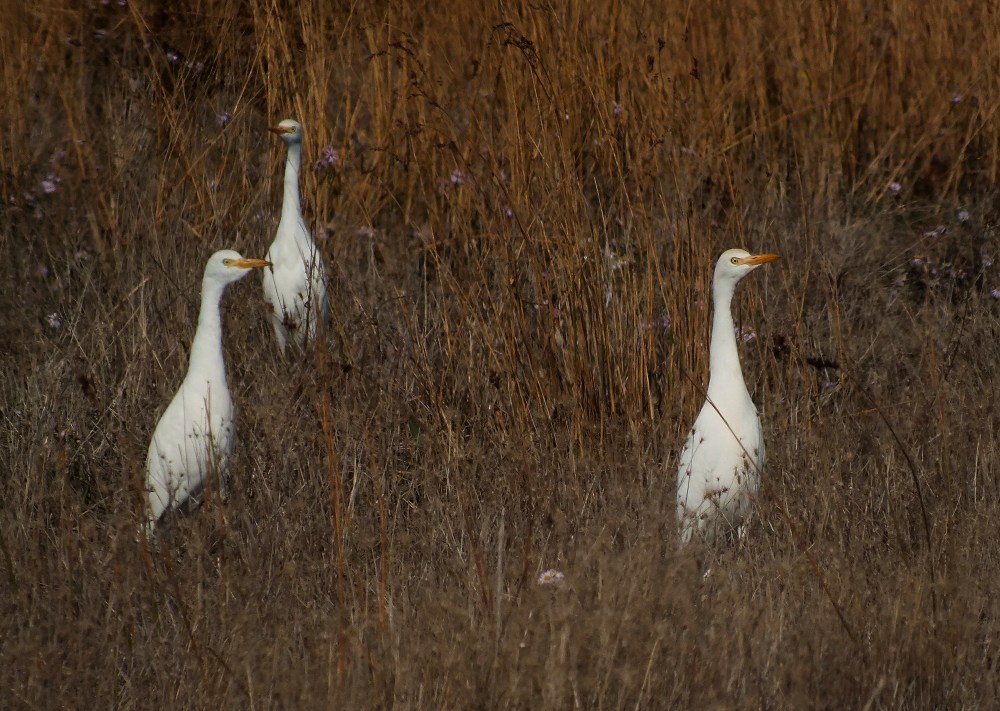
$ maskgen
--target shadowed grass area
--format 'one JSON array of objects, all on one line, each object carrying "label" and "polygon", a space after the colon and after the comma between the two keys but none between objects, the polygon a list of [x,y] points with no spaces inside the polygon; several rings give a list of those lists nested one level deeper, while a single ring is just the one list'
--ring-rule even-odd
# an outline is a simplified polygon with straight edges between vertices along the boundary
[{"label": "shadowed grass area", "polygon": [[[119,708],[988,708],[997,704],[999,417],[995,363],[1000,355],[1000,237],[997,225],[999,17],[988,3],[730,3],[390,4],[183,2],[168,7],[142,0],[72,3],[45,0],[13,9],[0,27],[3,120],[0,124],[0,257],[7,270],[0,305],[0,697],[9,708],[108,706]],[[226,358],[239,431],[228,499],[164,527],[158,550],[136,540],[146,448],[154,426],[186,370],[205,259],[220,247],[262,257],[277,228],[284,148],[265,128],[288,115],[305,125],[303,188],[308,222],[330,270],[331,329],[317,349],[280,359],[256,277],[231,287],[224,301]],[[744,374],[763,415],[768,455],[764,486],[745,542],[727,551],[677,550],[673,508],[677,452],[704,397],[713,259],[734,245],[783,255],[742,287],[736,301]],[[536,583],[547,568],[565,574],[557,586]]]}]

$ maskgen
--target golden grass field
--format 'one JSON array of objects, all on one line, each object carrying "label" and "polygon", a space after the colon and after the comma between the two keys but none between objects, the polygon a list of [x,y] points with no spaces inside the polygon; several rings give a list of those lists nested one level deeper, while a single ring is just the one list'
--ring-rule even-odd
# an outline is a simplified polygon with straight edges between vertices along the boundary
[{"label": "golden grass field", "polygon": [[[4,708],[395,709],[540,708],[976,709],[1000,705],[1000,508],[999,504],[1000,213],[1000,15],[992,3],[838,2],[398,3],[15,1],[0,24],[2,63],[0,366],[0,705]],[[239,422],[228,498],[166,525],[156,548],[137,540],[146,450],[154,425],[185,373],[205,259],[221,247],[263,257],[278,222],[284,147],[265,128],[290,115],[305,124],[305,212],[329,268],[333,327],[317,348],[282,361],[267,323],[258,277],[233,285],[224,299],[226,359]],[[734,245],[783,256],[745,281],[736,298],[744,374],[763,416],[769,463],[748,537],[728,551],[679,550],[673,518],[677,454],[704,396],[713,259]],[[536,582],[550,568],[565,575],[556,586]]]}]

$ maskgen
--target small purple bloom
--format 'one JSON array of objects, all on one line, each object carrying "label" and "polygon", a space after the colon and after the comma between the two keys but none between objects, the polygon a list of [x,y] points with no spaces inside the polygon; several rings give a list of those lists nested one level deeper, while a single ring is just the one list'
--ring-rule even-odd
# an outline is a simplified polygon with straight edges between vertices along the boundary
[{"label": "small purple bloom", "polygon": [[555,569],[550,569],[540,573],[536,581],[538,585],[557,585],[561,583],[565,580],[565,574]]},{"label": "small purple bloom", "polygon": [[232,114],[228,111],[224,111],[216,116],[216,120],[219,126],[222,127],[226,126],[232,119]]},{"label": "small purple bloom", "polygon": [[661,330],[665,332],[669,332],[671,328],[671,322],[669,316],[664,313],[661,317],[651,322],[644,322],[640,324],[643,331],[654,330]]},{"label": "small purple bloom", "polygon": [[889,184],[888,188],[889,192],[895,195],[901,192],[902,187],[900,183],[896,181],[894,181]]},{"label": "small purple bloom", "polygon": [[963,101],[964,97],[961,93],[957,93],[952,96],[951,101],[952,104],[958,104]]},{"label": "small purple bloom", "polygon": [[622,105],[618,102],[613,103],[613,114],[615,117],[619,117],[622,115],[623,111]]},{"label": "small purple bloom", "polygon": [[960,210],[957,214],[957,220],[962,223],[967,222],[970,218],[970,213],[966,210]]},{"label": "small purple bloom", "polygon": [[1000,288],[995,288],[991,290],[990,294],[993,299],[1000,299]]},{"label": "small purple bloom", "polygon": [[464,184],[464,177],[461,171],[455,169],[451,174],[450,179],[451,183],[456,186],[460,186]]},{"label": "small purple bloom", "polygon": [[755,340],[757,336],[755,332],[751,327],[743,326],[735,329],[735,334],[738,340],[742,341],[744,343],[749,343]]},{"label": "small purple bloom", "polygon": [[512,208],[508,207],[504,207],[504,213],[507,218],[509,218],[513,217],[513,212]]},{"label": "small purple bloom", "polygon": [[108,31],[102,28],[95,30],[94,35],[95,39],[101,40],[106,39],[108,35]]},{"label": "small purple bloom", "polygon": [[314,163],[314,170],[319,171],[325,168],[335,166],[339,161],[339,152],[331,146],[328,146],[323,149],[321,158]]},{"label": "small purple bloom", "polygon": [[166,55],[167,61],[170,63],[176,63],[179,59],[179,55],[174,52],[168,52]]},{"label": "small purple bloom", "polygon": [[46,179],[42,181],[41,185],[42,189],[45,194],[52,194],[57,191],[58,184],[62,182],[60,177],[50,174],[49,174]]},{"label": "small purple bloom", "polygon": [[61,322],[58,317],[57,313],[54,312],[49,314],[46,318],[47,324],[51,329],[56,330],[61,327]]}]

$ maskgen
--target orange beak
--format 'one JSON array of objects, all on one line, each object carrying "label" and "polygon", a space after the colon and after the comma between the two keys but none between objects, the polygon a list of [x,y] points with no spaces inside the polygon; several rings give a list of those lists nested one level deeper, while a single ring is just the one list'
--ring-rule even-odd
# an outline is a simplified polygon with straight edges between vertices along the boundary
[{"label": "orange beak", "polygon": [[273,126],[268,128],[269,131],[279,136],[285,134],[290,133],[291,129],[285,127],[279,126]]},{"label": "orange beak", "polygon": [[780,258],[778,254],[769,253],[767,254],[763,254],[753,255],[746,257],[741,260],[741,263],[747,265],[756,266],[777,260]]},{"label": "orange beak", "polygon": [[273,265],[269,261],[262,259],[249,259],[245,258],[243,259],[231,260],[230,265],[246,269],[269,267]]}]

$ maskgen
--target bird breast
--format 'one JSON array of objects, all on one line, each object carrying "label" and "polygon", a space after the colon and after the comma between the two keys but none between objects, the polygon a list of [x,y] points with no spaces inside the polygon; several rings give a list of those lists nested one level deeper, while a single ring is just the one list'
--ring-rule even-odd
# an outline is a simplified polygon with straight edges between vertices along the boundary
[{"label": "bird breast", "polygon": [[[763,464],[763,440],[759,417],[755,407],[748,397],[747,402],[736,408],[706,402],[694,425],[688,442],[693,449],[692,457],[701,463],[703,468],[711,470],[731,462],[739,462],[748,457],[762,468]],[[715,466],[711,466],[715,462],[719,463]]]}]

